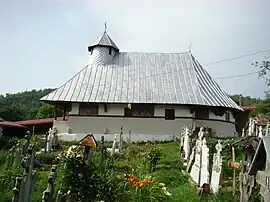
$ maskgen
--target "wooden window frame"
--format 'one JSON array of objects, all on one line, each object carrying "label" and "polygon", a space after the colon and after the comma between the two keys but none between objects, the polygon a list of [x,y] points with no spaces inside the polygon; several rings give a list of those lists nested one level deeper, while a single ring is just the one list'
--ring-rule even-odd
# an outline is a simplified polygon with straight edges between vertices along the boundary
[{"label": "wooden window frame", "polygon": [[175,109],[165,109],[165,120],[175,120]]},{"label": "wooden window frame", "polygon": [[99,106],[98,104],[94,103],[80,103],[79,106],[79,115],[86,116],[98,116]]},{"label": "wooden window frame", "polygon": [[203,106],[201,107],[196,107],[195,110],[195,119],[209,119],[210,111],[208,107]]},{"label": "wooden window frame", "polygon": [[228,112],[225,112],[225,121],[230,122],[230,115],[232,115]]},{"label": "wooden window frame", "polygon": [[154,117],[154,105],[144,104],[132,104],[130,109],[127,107],[125,107],[124,116],[127,117],[132,117],[149,118]]}]

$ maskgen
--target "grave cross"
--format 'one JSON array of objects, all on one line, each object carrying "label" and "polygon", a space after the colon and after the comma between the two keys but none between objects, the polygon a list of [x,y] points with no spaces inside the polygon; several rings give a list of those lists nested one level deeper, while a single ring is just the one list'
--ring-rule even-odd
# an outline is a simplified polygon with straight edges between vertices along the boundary
[{"label": "grave cross", "polygon": [[53,165],[51,169],[51,171],[48,177],[48,182],[47,189],[43,192],[42,201],[43,202],[52,202],[53,192],[54,194],[55,182],[57,174],[56,172],[57,166],[55,165]]}]

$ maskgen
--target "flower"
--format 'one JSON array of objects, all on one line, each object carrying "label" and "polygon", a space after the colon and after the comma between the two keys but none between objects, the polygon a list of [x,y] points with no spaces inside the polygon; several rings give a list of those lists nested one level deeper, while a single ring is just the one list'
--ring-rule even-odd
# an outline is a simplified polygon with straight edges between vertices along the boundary
[{"label": "flower", "polygon": [[144,187],[144,183],[142,182],[136,182],[135,185],[136,187],[140,188]]},{"label": "flower", "polygon": [[133,183],[131,182],[135,183],[139,181],[138,179],[133,176],[130,176],[128,179],[128,183]]},{"label": "flower", "polygon": [[143,180],[142,183],[147,184],[152,184],[152,181],[150,180]]}]

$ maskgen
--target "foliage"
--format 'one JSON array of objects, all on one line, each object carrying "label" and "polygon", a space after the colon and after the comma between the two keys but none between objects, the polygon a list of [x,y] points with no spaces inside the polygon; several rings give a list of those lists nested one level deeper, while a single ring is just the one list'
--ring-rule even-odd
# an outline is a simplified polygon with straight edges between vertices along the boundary
[{"label": "foliage", "polygon": [[90,166],[86,164],[83,160],[82,148],[80,146],[71,148],[66,155],[62,157],[63,163],[65,165],[63,177],[62,181],[63,189],[68,192],[70,197],[72,201],[95,201],[99,200],[112,201],[118,201],[117,199],[121,198],[121,193],[123,193],[118,190],[121,189],[121,181],[116,171],[113,170],[109,160],[103,160],[104,164],[96,166],[93,161]]},{"label": "foliage", "polygon": [[261,102],[262,101],[261,99],[253,98],[249,96],[244,96],[240,94],[233,94],[235,95],[230,95],[230,96],[234,101],[235,102],[240,105],[239,100],[241,96],[241,102],[243,103],[240,103],[244,106],[256,105],[257,104]]},{"label": "foliage", "polygon": [[7,150],[12,148],[12,146],[15,146],[17,144],[18,140],[17,138],[10,138],[6,136],[2,136],[4,137],[0,138],[0,149],[4,149]]},{"label": "foliage", "polygon": [[39,161],[41,164],[45,164],[52,165],[56,163],[56,159],[58,155],[57,153],[52,153],[54,152],[48,153],[43,152],[37,155],[38,162]]},{"label": "foliage", "polygon": [[145,163],[148,164],[148,168],[149,172],[152,172],[156,170],[156,167],[158,162],[161,158],[161,152],[159,148],[157,147],[151,147],[149,151],[147,151],[146,158],[147,162]]},{"label": "foliage", "polygon": [[37,113],[35,117],[37,119],[41,119],[51,117],[55,116],[54,115],[54,110],[55,112],[54,106],[47,104],[43,104],[45,105],[40,106],[37,111]]},{"label": "foliage", "polygon": [[252,63],[253,67],[254,65],[255,67],[260,69],[259,74],[259,76],[263,78],[264,80],[265,78],[266,84],[267,85],[269,89],[266,93],[266,95],[270,96],[269,95],[270,91],[270,61],[263,61],[259,63],[259,62]]},{"label": "foliage", "polygon": [[[11,94],[7,93],[4,97],[4,95],[0,95],[0,117],[8,121],[15,121],[33,119],[36,117],[38,110],[44,103],[41,102],[40,99],[54,90],[55,89],[45,89],[41,90],[34,90]],[[51,117],[52,112],[51,114],[47,109],[45,114],[39,113],[39,116],[41,116],[45,118]]]},{"label": "foliage", "polygon": [[270,120],[270,97],[264,100],[259,104],[257,106],[256,112],[259,114],[263,114],[265,116]]},{"label": "foliage", "polygon": [[22,171],[22,169],[21,167],[16,165],[12,165],[11,167],[6,167],[5,171],[0,176],[0,201],[10,201],[10,200],[12,197],[12,189],[14,185],[14,181],[16,177],[20,175]]}]

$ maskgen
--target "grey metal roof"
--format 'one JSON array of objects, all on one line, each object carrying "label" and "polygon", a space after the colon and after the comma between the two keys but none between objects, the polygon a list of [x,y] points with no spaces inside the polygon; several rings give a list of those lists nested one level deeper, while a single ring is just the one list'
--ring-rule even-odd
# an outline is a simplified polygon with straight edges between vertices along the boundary
[{"label": "grey metal roof", "polygon": [[61,101],[82,102],[125,103],[145,103],[168,104],[188,104],[214,106],[220,106],[242,110],[219,86],[194,58],[191,53],[147,53],[125,52],[118,52],[112,59],[111,64],[97,64],[94,62],[88,65],[59,88],[42,98],[43,101]]},{"label": "grey metal roof", "polygon": [[103,34],[93,42],[89,47],[102,46],[107,46],[115,48],[118,52],[119,50],[119,49],[113,41],[109,36],[106,31]]}]

